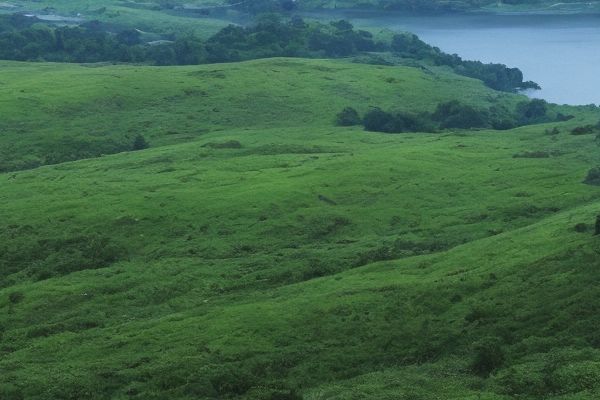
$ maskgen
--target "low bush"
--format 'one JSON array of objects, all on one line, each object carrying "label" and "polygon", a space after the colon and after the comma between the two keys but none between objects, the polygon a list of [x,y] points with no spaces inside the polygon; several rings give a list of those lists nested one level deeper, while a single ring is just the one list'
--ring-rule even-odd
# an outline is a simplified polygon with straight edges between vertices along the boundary
[{"label": "low bush", "polygon": [[136,151],[145,149],[149,147],[149,145],[143,135],[139,134],[134,138],[134,140],[132,146],[132,150]]},{"label": "low bush", "polygon": [[600,185],[600,166],[596,166],[598,167],[591,168],[588,172],[586,178],[584,179],[584,183],[591,185]]},{"label": "low bush", "polygon": [[501,341],[497,338],[489,337],[481,340],[474,345],[474,352],[475,352],[473,360],[471,364],[471,370],[478,375],[483,376],[487,376],[492,372],[501,366],[504,362],[505,357],[501,345]]},{"label": "low bush", "polygon": [[363,121],[364,130],[391,133],[414,132],[425,132],[434,130],[435,128],[425,114],[417,115],[400,112],[394,113],[386,112],[378,108],[374,108],[365,114]]},{"label": "low bush", "polygon": [[477,109],[468,105],[463,104],[456,100],[453,100],[448,102],[438,104],[436,110],[431,116],[433,120],[439,123],[440,128],[444,129],[449,128],[483,128],[491,125],[489,111]]},{"label": "low bush", "polygon": [[531,99],[533,100],[521,102],[517,105],[516,112],[518,121],[520,125],[524,125],[544,122],[548,121],[547,115],[548,111],[548,104],[545,100],[539,99]]},{"label": "low bush", "polygon": [[519,153],[514,154],[512,158],[548,158],[550,157],[550,153],[546,151],[543,151],[540,150],[536,151],[527,151]]},{"label": "low bush", "polygon": [[9,303],[14,305],[20,302],[24,299],[24,296],[22,292],[13,292],[8,295],[8,297]]},{"label": "low bush", "polygon": [[238,149],[242,148],[242,144],[239,141],[235,140],[228,140],[230,141],[222,142],[210,142],[203,145],[201,146],[205,148],[220,149]]},{"label": "low bush", "polygon": [[598,132],[598,125],[594,125],[590,124],[588,125],[580,126],[576,127],[571,130],[571,135],[584,135],[593,134]]},{"label": "low bush", "polygon": [[345,107],[341,112],[337,114],[336,119],[336,124],[339,126],[353,126],[361,124],[361,119],[358,113],[354,108],[350,107]]}]

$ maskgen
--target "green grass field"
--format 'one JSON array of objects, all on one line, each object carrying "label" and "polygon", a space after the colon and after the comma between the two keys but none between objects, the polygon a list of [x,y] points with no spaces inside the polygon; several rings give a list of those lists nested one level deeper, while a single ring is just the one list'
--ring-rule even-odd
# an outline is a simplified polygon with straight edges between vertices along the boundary
[{"label": "green grass field", "polygon": [[57,64],[1,62],[4,89],[0,95],[4,118],[0,123],[0,171],[14,170],[106,153],[113,153],[118,149],[129,146],[136,134],[141,132],[154,145],[174,144],[196,139],[209,132],[235,128],[258,128],[331,126],[337,113],[345,106],[353,106],[363,113],[371,106],[392,107],[406,111],[433,110],[438,103],[459,96],[466,103],[509,107],[522,98],[485,89],[479,81],[458,78],[446,72],[426,72],[411,68],[351,64],[341,61],[278,59],[253,61],[248,63],[176,67],[115,66],[106,67]]},{"label": "green grass field", "polygon": [[[0,147],[4,162],[43,157],[81,142],[100,145],[142,132],[152,148],[0,174],[0,398],[5,399],[535,399],[594,399],[600,395],[599,240],[591,234],[600,205],[600,188],[582,184],[587,170],[600,162],[594,135],[569,135],[570,128],[598,120],[597,109],[569,109],[577,118],[567,122],[529,126],[507,131],[445,131],[441,133],[383,134],[333,126],[334,114],[347,105],[364,112],[370,105],[413,111],[433,110],[438,102],[454,98],[476,105],[514,105],[522,97],[488,90],[479,82],[436,70],[431,74],[415,68],[371,66],[340,61],[274,59],[235,64],[169,68],[2,63],[4,88],[0,100],[4,114]],[[514,157],[536,151],[548,152],[545,158]],[[545,131],[555,126],[561,133],[549,136]]]}]

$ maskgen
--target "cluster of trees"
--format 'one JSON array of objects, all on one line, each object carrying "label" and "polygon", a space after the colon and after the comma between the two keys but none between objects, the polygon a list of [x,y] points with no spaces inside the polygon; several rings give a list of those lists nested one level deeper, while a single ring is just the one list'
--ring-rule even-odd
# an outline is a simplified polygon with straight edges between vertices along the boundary
[{"label": "cluster of trees", "polygon": [[14,15],[12,16],[0,16],[0,59],[24,61],[76,62],[81,63],[108,62],[122,62],[145,63],[157,65],[173,65],[196,64],[204,61],[200,56],[204,50],[203,43],[192,37],[183,37],[162,41],[155,45],[143,42],[139,30],[127,29],[112,33],[108,31],[104,25],[96,21],[88,22],[76,27],[53,27],[42,24],[36,18]]},{"label": "cluster of trees", "polygon": [[260,17],[255,25],[247,27],[229,25],[209,39],[206,43],[207,57],[210,62],[225,62],[278,56],[323,57],[345,57],[371,51],[382,51],[386,49],[385,44],[374,40],[373,35],[369,32],[361,30],[354,30],[353,25],[344,20],[336,21],[326,24],[314,23],[308,24],[300,18],[293,18],[289,21],[283,21],[275,13]]},{"label": "cluster of trees", "polygon": [[298,17],[284,23],[275,13],[260,18],[252,27],[229,25],[204,42],[192,36],[177,37],[155,43],[143,43],[139,32],[135,30],[125,30],[115,33],[108,32],[100,22],[89,22],[76,27],[51,27],[39,24],[36,19],[17,15],[11,16],[0,16],[0,58],[25,61],[94,62],[102,61],[151,63],[157,65],[178,65],[226,62],[278,56],[327,57],[346,57],[365,51],[385,50],[385,45],[375,42],[371,34],[365,31],[355,31],[352,25],[345,21],[339,21],[328,24],[307,24]]},{"label": "cluster of trees", "polygon": [[444,53],[438,48],[430,46],[412,34],[395,34],[390,42],[377,41],[370,32],[354,29],[353,25],[345,20],[335,21],[325,24],[313,22],[309,24],[297,16],[284,21],[279,14],[267,14],[257,19],[254,25],[246,27],[233,25],[227,26],[204,42],[192,36],[171,37],[167,40],[150,43],[143,42],[139,31],[131,29],[112,32],[100,22],[88,22],[77,27],[51,27],[40,24],[36,19],[18,15],[0,16],[0,58],[24,61],[32,60],[66,62],[98,62],[102,61],[148,63],[156,65],[179,65],[237,61],[278,56],[299,57],[348,57],[370,52],[392,52],[401,57],[418,60],[426,64],[450,66],[456,73],[482,80],[486,85],[497,90],[508,91],[526,88],[539,88],[534,82],[523,82],[523,74],[518,68],[509,68],[502,64],[486,64],[476,61],[465,61],[458,56]]},{"label": "cluster of trees", "polygon": [[344,126],[358,125],[362,124],[366,130],[371,131],[392,133],[413,132],[431,132],[443,129],[489,128],[503,130],[529,124],[547,122],[553,120],[564,120],[565,116],[552,116],[549,112],[548,105],[543,99],[535,99],[519,103],[513,113],[498,112],[496,108],[484,109],[476,108],[456,100],[440,103],[433,113],[421,113],[415,114],[404,112],[390,112],[377,108],[372,108],[361,118],[356,110],[350,107],[346,107],[337,115],[336,120],[337,125]]}]

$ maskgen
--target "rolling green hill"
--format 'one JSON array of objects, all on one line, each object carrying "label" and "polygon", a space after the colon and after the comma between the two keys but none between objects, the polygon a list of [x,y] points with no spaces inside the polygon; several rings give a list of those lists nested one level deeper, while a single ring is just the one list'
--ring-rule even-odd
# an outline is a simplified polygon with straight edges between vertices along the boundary
[{"label": "rolling green hill", "polygon": [[437,103],[459,97],[466,103],[510,107],[522,98],[485,89],[479,81],[464,78],[442,71],[419,70],[414,68],[353,64],[337,61],[285,59],[270,59],[244,63],[165,68],[137,66],[112,66],[1,62],[4,89],[0,95],[4,117],[0,124],[0,171],[9,171],[117,152],[130,148],[136,134],[142,133],[153,146],[178,143],[196,139],[212,131],[236,128],[263,128],[332,126],[336,113],[346,106],[352,106],[362,112],[374,106],[411,111],[433,110]]},{"label": "rolling green hill", "polygon": [[499,399],[518,398],[593,399],[600,393],[600,338],[598,334],[598,238],[591,235],[600,204],[600,189],[581,183],[588,169],[600,162],[593,135],[570,135],[571,128],[598,120],[597,108],[568,109],[577,117],[567,122],[528,126],[507,131],[467,130],[389,135],[333,126],[334,114],[347,105],[364,112],[372,105],[416,112],[433,110],[440,101],[456,98],[470,104],[509,107],[523,97],[489,90],[479,82],[440,71],[364,65],[338,61],[274,59],[235,64],[168,68],[3,63],[2,159],[12,163],[32,157],[38,160],[82,142],[93,148],[142,132],[153,148],[0,174],[0,392],[2,399],[363,399]]}]

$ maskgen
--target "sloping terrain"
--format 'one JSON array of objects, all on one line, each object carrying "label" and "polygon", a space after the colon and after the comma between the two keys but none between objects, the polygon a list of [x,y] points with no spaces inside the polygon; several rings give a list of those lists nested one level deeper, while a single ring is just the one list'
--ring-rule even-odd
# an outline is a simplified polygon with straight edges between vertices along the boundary
[{"label": "sloping terrain", "polygon": [[352,106],[363,113],[372,106],[393,107],[406,111],[434,110],[437,103],[458,97],[468,104],[510,106],[522,98],[485,89],[479,81],[459,78],[442,70],[434,72],[404,67],[389,67],[319,60],[285,59],[268,59],[235,64],[217,64],[183,67],[111,66],[2,62],[3,78],[0,102],[4,114],[0,126],[0,171],[9,171],[108,154],[130,149],[135,136],[140,133],[154,146],[185,142],[211,131],[234,128],[308,127],[331,126],[337,113],[347,106]]},{"label": "sloping terrain", "polygon": [[[2,149],[13,146],[3,157],[47,148],[46,134],[86,137],[91,130],[110,136],[117,130],[144,134],[155,148],[0,174],[0,391],[3,399],[150,399],[179,398],[316,399],[545,398],[578,399],[598,397],[600,375],[598,324],[598,240],[591,229],[600,204],[600,189],[581,183],[587,170],[599,162],[593,135],[569,135],[570,128],[597,120],[596,109],[572,109],[577,118],[567,122],[523,127],[508,131],[452,131],[390,135],[332,126],[335,113],[349,104],[364,112],[371,105],[418,111],[432,110],[439,101],[454,97],[475,104],[515,104],[521,97],[489,91],[476,81],[414,69],[368,66],[339,62],[276,59],[222,66],[159,68],[7,64],[5,83],[23,94],[15,106],[5,100],[2,107],[11,111],[4,126],[24,126],[18,141],[2,133]],[[26,114],[21,107],[28,101],[34,104]],[[43,86],[40,95],[29,91]]]}]

